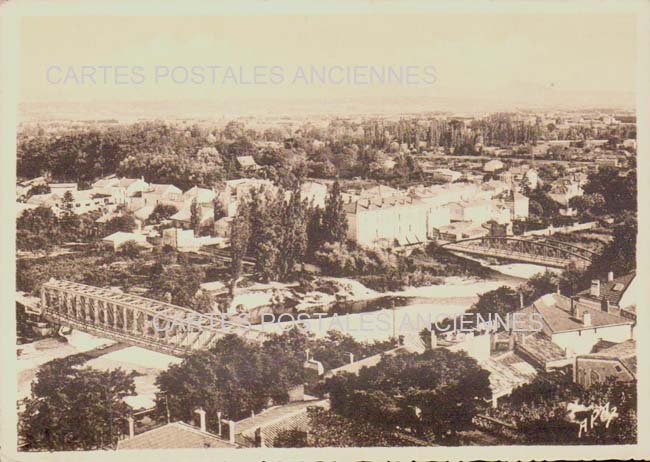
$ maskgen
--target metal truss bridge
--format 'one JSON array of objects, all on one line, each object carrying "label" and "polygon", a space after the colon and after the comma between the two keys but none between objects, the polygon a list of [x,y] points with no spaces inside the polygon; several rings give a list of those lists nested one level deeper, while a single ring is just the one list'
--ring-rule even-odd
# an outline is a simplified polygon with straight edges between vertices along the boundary
[{"label": "metal truss bridge", "polygon": [[561,241],[544,238],[502,237],[480,237],[445,243],[440,246],[451,251],[465,254],[503,259],[536,264],[549,267],[564,268],[573,262],[578,268],[586,268],[597,255],[595,252],[573,244]]},{"label": "metal truss bridge", "polygon": [[218,316],[202,315],[190,309],[105,288],[100,288],[61,280],[51,279],[41,287],[41,301],[44,317],[49,321],[97,336],[175,356],[182,356],[192,351],[209,348],[216,340],[228,334],[235,334],[252,339],[261,340],[265,337],[265,333],[246,324],[227,321]]}]

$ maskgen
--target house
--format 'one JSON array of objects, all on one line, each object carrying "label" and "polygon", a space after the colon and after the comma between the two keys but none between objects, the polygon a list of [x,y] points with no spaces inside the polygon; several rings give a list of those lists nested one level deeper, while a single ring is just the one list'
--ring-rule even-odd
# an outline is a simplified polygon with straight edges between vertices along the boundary
[{"label": "house", "polygon": [[146,190],[142,191],[134,196],[131,201],[131,208],[134,210],[149,205],[153,205],[154,206],[159,204],[170,205],[180,208],[183,203],[183,195],[181,190],[176,186],[169,184],[150,184]]},{"label": "house", "polygon": [[493,172],[504,169],[504,163],[498,159],[494,159],[487,162],[483,165],[483,171],[488,172]]},{"label": "house", "polygon": [[479,365],[490,373],[489,380],[491,394],[490,401],[495,409],[498,405],[498,400],[503,397],[510,395],[514,389],[531,382],[539,372],[527,359],[514,350],[504,351],[480,362]]},{"label": "house", "polygon": [[27,199],[26,204],[33,205],[37,207],[58,208],[62,200],[62,196],[52,193],[47,193],[43,194],[34,195]]},{"label": "house", "polygon": [[440,168],[433,170],[432,175],[433,179],[443,181],[450,183],[460,179],[463,173],[444,168]]},{"label": "house", "polygon": [[194,231],[190,229],[169,228],[163,230],[162,239],[162,245],[164,246],[168,245],[176,249],[183,248],[193,248],[198,247],[195,241]]},{"label": "house", "polygon": [[552,199],[560,204],[565,208],[569,208],[569,201],[574,197],[582,196],[583,191],[580,185],[577,181],[573,181],[572,179],[562,178],[552,183],[551,188],[548,194]]},{"label": "house", "polygon": [[61,196],[67,192],[74,192],[78,191],[78,187],[77,183],[50,183],[49,186],[51,193],[55,193]]},{"label": "house", "polygon": [[[572,358],[580,354],[588,354],[599,341],[605,341],[619,343],[633,338],[633,330],[634,322],[604,308],[596,308],[592,305],[581,302],[578,298],[570,298],[554,292],[541,297],[532,304],[520,311],[525,319],[531,319],[533,314],[540,318],[542,326],[537,335],[559,347],[565,354],[566,358]],[[526,346],[529,342],[530,335],[522,335],[518,343],[526,351]]]},{"label": "house", "polygon": [[148,243],[145,236],[141,234],[119,231],[103,238],[102,243],[106,244],[111,246],[114,251],[117,251],[124,244],[131,241],[136,243],[141,247],[147,249],[151,249],[152,245]]},{"label": "house", "polygon": [[170,449],[195,448],[199,449],[214,448],[236,448],[237,446],[224,439],[180,421],[166,424],[162,426],[134,436],[130,438],[119,440],[117,444],[117,450],[140,449]]},{"label": "house", "polygon": [[135,210],[133,214],[136,219],[142,223],[143,223],[150,217],[153,212],[155,208],[156,207],[152,205],[148,205]]},{"label": "house", "polygon": [[288,404],[268,408],[258,414],[236,422],[231,426],[230,431],[234,431],[234,443],[241,447],[273,447],[276,437],[282,432],[290,430],[299,430],[307,432],[309,428],[309,420],[307,412],[310,407],[318,407],[329,410],[330,405],[328,400],[311,399],[311,400],[289,402]]},{"label": "house", "polygon": [[511,190],[511,184],[500,180],[488,180],[490,181],[483,182],[480,187],[480,195],[485,198],[493,198]]},{"label": "house", "polygon": [[135,195],[148,189],[149,185],[142,179],[119,178],[115,176],[111,176],[109,177],[103,178],[93,183],[93,189],[113,196],[118,204],[128,204]]},{"label": "house", "polygon": [[435,187],[430,188],[423,188],[413,189],[409,191],[408,195],[424,204],[426,212],[427,236],[430,237],[435,234],[437,228],[448,225],[451,221],[449,208],[440,203],[440,198],[431,192]]},{"label": "house", "polygon": [[112,195],[104,193],[100,190],[91,189],[89,190],[75,191],[70,193],[71,197],[71,202],[65,202],[65,194],[52,192],[33,196],[27,200],[27,204],[51,208],[54,213],[58,215],[66,210],[70,210],[74,213],[79,215],[85,213],[98,210],[105,213],[113,210],[117,204],[116,200]]},{"label": "house", "polygon": [[427,237],[427,212],[428,206],[422,201],[406,195],[402,195],[385,198],[361,199],[344,205],[348,224],[348,238],[363,246],[392,246],[396,242],[400,245],[406,245],[424,243]]},{"label": "house", "polygon": [[215,192],[209,189],[201,188],[194,186],[187,191],[182,194],[182,199],[187,205],[195,200],[199,204],[211,204],[216,196]]},{"label": "house", "polygon": [[[194,411],[200,416],[200,427],[191,425],[181,421],[171,422],[136,435],[134,417],[129,417],[129,433],[128,437],[118,440],[116,450],[137,449],[186,449],[197,448],[201,449],[212,448],[237,448],[236,444],[220,436],[207,431],[206,418],[206,412],[200,408]],[[218,425],[221,429],[221,419]]]},{"label": "house", "polygon": [[506,206],[510,208],[511,214],[513,219],[527,219],[529,215],[529,198],[517,192],[513,192],[505,202]]},{"label": "house", "polygon": [[217,199],[228,217],[233,217],[236,213],[238,205],[241,201],[250,199],[253,190],[262,190],[270,194],[276,194],[277,188],[273,183],[268,180],[263,179],[243,178],[244,179],[231,180],[225,181],[221,188],[217,193]]},{"label": "house", "polygon": [[[191,221],[192,219],[191,205],[186,205],[175,214],[170,217],[170,219],[174,225],[183,229],[189,229],[192,225]],[[208,206],[198,206],[199,218],[199,226],[207,225],[213,218],[214,209],[212,205]]]},{"label": "house", "polygon": [[238,156],[236,157],[237,163],[241,169],[246,170],[256,170],[260,168],[260,167],[255,161],[253,157],[254,156],[247,155],[249,156]]},{"label": "house", "polygon": [[473,200],[449,203],[447,206],[450,212],[450,218],[451,222],[464,221],[469,221],[477,224],[481,224],[486,222],[493,218],[494,214],[493,204],[491,200],[484,199],[482,200]]},{"label": "house", "polygon": [[638,282],[635,271],[616,277],[615,278],[612,271],[607,274],[607,279],[603,281],[599,280],[593,280],[590,288],[577,294],[578,300],[582,303],[590,305],[597,309],[603,309],[614,313],[628,319],[635,320],[636,314],[637,294],[639,293]]},{"label": "house", "polygon": [[584,355],[577,355],[574,362],[574,373],[573,377],[574,381],[586,388],[597,383],[603,382],[609,377],[615,377],[617,381],[627,382],[636,380],[637,373],[636,344],[635,340],[629,340],[620,343],[610,344],[604,341],[602,346],[597,344],[592,353]]}]

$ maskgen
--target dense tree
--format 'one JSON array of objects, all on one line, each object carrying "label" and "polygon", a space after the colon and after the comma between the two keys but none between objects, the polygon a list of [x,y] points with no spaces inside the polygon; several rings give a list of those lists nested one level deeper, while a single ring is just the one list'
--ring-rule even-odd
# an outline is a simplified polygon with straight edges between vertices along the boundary
[{"label": "dense tree", "polygon": [[217,196],[213,200],[213,218],[215,222],[222,218],[226,216],[226,213],[221,202]]},{"label": "dense tree", "polygon": [[309,432],[302,432],[298,430],[292,430],[280,432],[274,441],[274,447],[296,448],[301,447],[396,447],[413,445],[412,441],[405,438],[400,438],[397,432],[377,426],[375,422],[358,420],[345,417],[332,411],[328,411],[318,407],[312,407],[307,410]]},{"label": "dense tree", "polygon": [[276,278],[278,273],[278,260],[280,249],[279,242],[283,231],[280,227],[278,209],[282,207],[283,196],[276,197],[259,190],[252,191],[250,217],[250,229],[255,231],[250,236],[248,252],[255,261],[255,273],[260,280],[267,282]]},{"label": "dense tree", "polygon": [[234,293],[243,268],[243,260],[246,255],[248,248],[251,234],[250,223],[250,206],[246,201],[242,201],[238,206],[237,212],[231,224],[230,243],[230,255],[231,259],[230,272],[230,296],[234,298]]},{"label": "dense tree", "polygon": [[606,201],[603,195],[599,193],[592,194],[584,194],[586,195],[572,197],[569,201],[569,206],[576,209],[579,214],[588,214],[593,217],[601,216],[606,210]]},{"label": "dense tree", "polygon": [[286,280],[294,272],[294,266],[304,261],[305,254],[307,247],[307,239],[306,204],[301,201],[300,193],[300,189],[298,187],[290,193],[289,202],[283,201],[280,222],[281,235],[278,258],[278,275],[281,280]]},{"label": "dense tree", "polygon": [[618,275],[626,273],[636,268],[636,250],[638,231],[638,225],[636,217],[632,214],[628,213],[624,218],[622,222],[615,226],[613,233],[613,238],[605,247],[602,253],[593,260],[587,271],[587,276],[594,278],[602,277],[605,272],[612,271]]},{"label": "dense tree", "polygon": [[356,361],[394,348],[394,340],[367,342],[359,342],[351,336],[336,330],[329,331],[325,336],[316,338],[313,333],[304,333],[297,329],[292,329],[282,333],[271,336],[265,341],[264,346],[270,351],[275,351],[279,354],[294,354],[299,363],[304,359],[305,351],[309,349],[310,357],[321,362],[326,370],[334,369],[349,364],[351,353]]},{"label": "dense tree", "polygon": [[[289,398],[287,391],[292,387],[302,382],[302,362],[296,363],[295,357],[291,354],[275,355],[257,344],[250,343],[236,335],[229,335],[219,340],[207,351],[198,351],[186,356],[181,364],[171,366],[166,371],[162,371],[155,382],[161,391],[157,394],[156,405],[161,416],[165,415],[168,407],[172,420],[191,420],[194,416],[194,410],[200,406],[211,416],[216,416],[218,412],[222,412],[223,418],[238,420],[251,415],[252,411],[258,413],[270,404],[285,404]],[[208,430],[215,431],[217,423],[215,418],[207,420]]]},{"label": "dense tree", "polygon": [[46,207],[40,207],[30,210],[25,210],[16,221],[17,233],[16,245],[19,250],[35,251],[48,249],[62,241],[62,237],[58,219],[51,209]]},{"label": "dense tree", "polygon": [[416,434],[435,436],[440,443],[454,443],[458,432],[470,427],[472,419],[481,407],[482,400],[490,396],[488,373],[471,358],[464,353],[455,353],[445,349],[433,349],[422,354],[402,353],[384,357],[376,366],[361,369],[358,376],[347,373],[337,375],[327,380],[322,388],[330,394],[332,410],[348,418],[363,422],[374,422],[377,429],[411,428]]},{"label": "dense tree", "polygon": [[584,187],[584,193],[588,195],[597,194],[601,195],[605,200],[605,207],[608,212],[613,213],[618,213],[622,211],[635,211],[637,208],[637,183],[636,172],[633,171],[624,176],[619,175],[619,170],[614,167],[600,167],[598,171],[589,175],[588,182]]},{"label": "dense tree", "polygon": [[199,235],[200,226],[201,222],[201,212],[196,198],[194,198],[191,203],[190,208],[190,228],[194,231],[195,235]]},{"label": "dense tree", "polygon": [[327,197],[322,220],[323,241],[333,243],[341,243],[345,241],[348,227],[339,181],[335,181]]},{"label": "dense tree", "polygon": [[162,204],[157,204],[154,208],[152,212],[149,216],[147,220],[147,224],[158,224],[165,220],[169,219],[172,216],[178,212],[178,208],[172,205]]},{"label": "dense tree", "polygon": [[[517,426],[517,432],[526,444],[634,444],[637,439],[637,382],[620,382],[611,377],[586,389],[573,382],[570,375],[555,373],[540,373],[532,382],[517,389],[503,402],[503,412],[507,419]],[[592,421],[593,406],[603,406],[611,412],[615,410],[616,414],[607,426],[598,417]],[[590,409],[576,412],[572,419],[569,415],[568,408],[569,403],[579,404]]]},{"label": "dense tree", "polygon": [[109,235],[119,231],[124,232],[133,232],[137,227],[136,223],[135,218],[132,213],[124,213],[116,216],[107,221],[104,226],[106,235]]},{"label": "dense tree", "polygon": [[524,304],[528,305],[542,296],[549,293],[553,293],[557,291],[559,282],[558,277],[552,272],[548,270],[542,273],[538,273],[530,277],[527,281],[521,288]]},{"label": "dense tree", "polygon": [[31,397],[25,400],[25,410],[21,415],[20,434],[30,450],[48,450],[52,451],[105,449],[114,448],[120,434],[124,432],[127,417],[131,410],[122,398],[135,394],[134,373],[128,374],[120,369],[101,371],[90,368],[79,368],[71,359],[56,359],[42,366],[37,373],[37,380],[33,382]]},{"label": "dense tree", "polygon": [[479,313],[487,320],[490,315],[498,314],[503,320],[510,313],[514,312],[520,308],[520,298],[518,293],[514,290],[507,286],[503,286],[496,289],[479,295],[479,299],[472,308],[472,311]]}]

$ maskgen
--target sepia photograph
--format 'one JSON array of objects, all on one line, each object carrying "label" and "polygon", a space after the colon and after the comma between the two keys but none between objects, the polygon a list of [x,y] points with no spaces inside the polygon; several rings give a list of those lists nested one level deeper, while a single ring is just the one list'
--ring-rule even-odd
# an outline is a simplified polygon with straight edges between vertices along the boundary
[{"label": "sepia photograph", "polygon": [[648,377],[648,331],[642,225],[648,205],[641,152],[648,156],[648,75],[650,2],[334,2],[246,1],[242,3],[64,2],[0,2],[2,66],[3,175],[15,194],[15,209],[6,197],[3,241],[9,313],[3,313],[2,460],[276,460],[539,460],[647,457]]}]

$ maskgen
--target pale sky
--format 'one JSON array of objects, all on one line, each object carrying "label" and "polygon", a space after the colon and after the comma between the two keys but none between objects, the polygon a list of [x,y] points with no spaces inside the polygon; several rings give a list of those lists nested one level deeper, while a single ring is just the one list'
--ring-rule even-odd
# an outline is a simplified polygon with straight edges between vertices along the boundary
[{"label": "pale sky", "polygon": [[[528,95],[558,97],[571,93],[607,94],[635,92],[636,22],[633,15],[577,14],[454,14],[428,13],[408,16],[382,15],[254,16],[202,17],[26,17],[21,20],[20,41],[21,101],[157,100],[172,99],[274,98],[291,100],[390,95],[394,97],[480,97],[520,100]],[[291,84],[297,66],[318,66],[435,66],[435,84],[406,85]],[[251,75],[253,66],[281,66],[285,79],[281,85],[203,84],[174,84],[169,77],[156,84],[154,77],[155,67],[160,66],[242,66],[245,78]],[[117,85],[114,80],[106,84],[47,83],[47,68],[53,81],[60,81],[70,65],[77,73],[81,66],[143,66],[144,83]]]}]

